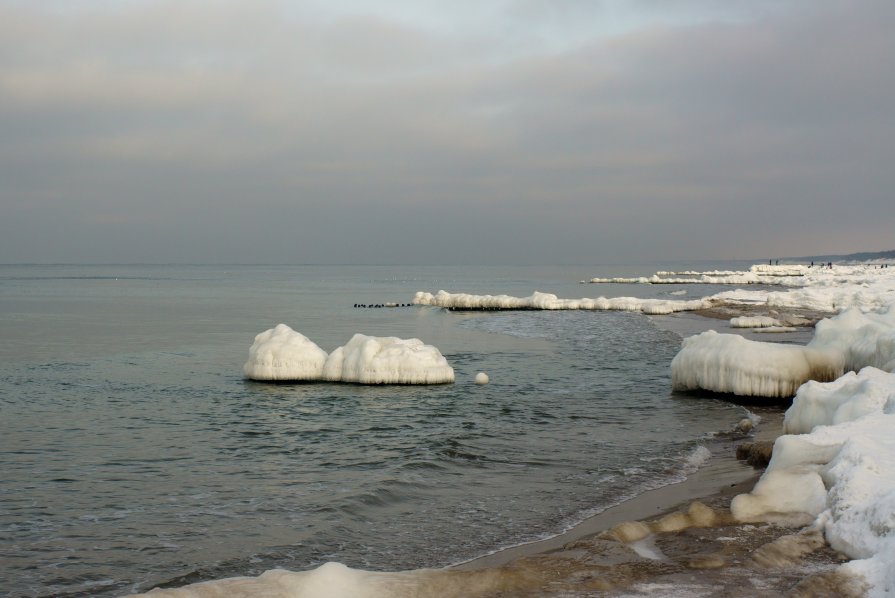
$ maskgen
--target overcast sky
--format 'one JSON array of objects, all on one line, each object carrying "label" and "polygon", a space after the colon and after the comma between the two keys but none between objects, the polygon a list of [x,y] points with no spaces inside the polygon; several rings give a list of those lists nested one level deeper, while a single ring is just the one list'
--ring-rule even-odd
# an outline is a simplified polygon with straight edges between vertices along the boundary
[{"label": "overcast sky", "polygon": [[609,263],[634,259],[755,258],[895,249],[895,1],[533,0],[274,1],[0,0],[0,262],[431,263]]}]

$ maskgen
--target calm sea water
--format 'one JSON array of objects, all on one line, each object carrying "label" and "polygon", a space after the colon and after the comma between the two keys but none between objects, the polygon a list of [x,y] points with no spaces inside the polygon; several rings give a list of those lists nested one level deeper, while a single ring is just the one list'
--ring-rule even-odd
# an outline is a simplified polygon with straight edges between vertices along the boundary
[{"label": "calm sea water", "polygon": [[[706,437],[737,422],[744,410],[726,403],[671,394],[669,364],[681,340],[640,314],[612,312],[449,312],[431,308],[356,309],[354,303],[409,302],[416,290],[528,295],[536,289],[562,296],[667,296],[678,287],[578,285],[578,280],[595,276],[648,275],[658,269],[725,268],[742,264],[659,264],[636,267],[72,266],[0,266],[0,560],[0,590],[7,596],[114,595],[221,577],[256,574],[273,567],[302,570],[330,560],[361,568],[394,570],[448,565],[514,544],[557,533],[587,516],[646,490],[680,479],[698,463]],[[438,347],[456,370],[456,384],[430,387],[371,387],[337,384],[270,385],[243,380],[241,369],[254,335],[283,321],[330,352],[356,333],[419,338]],[[687,286],[688,298],[716,291],[711,288]],[[487,387],[472,383],[478,370],[492,377]]]}]

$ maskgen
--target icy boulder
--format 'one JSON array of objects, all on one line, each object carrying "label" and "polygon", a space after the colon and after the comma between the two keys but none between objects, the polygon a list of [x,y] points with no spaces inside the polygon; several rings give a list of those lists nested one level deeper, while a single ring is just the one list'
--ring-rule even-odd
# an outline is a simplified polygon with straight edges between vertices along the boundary
[{"label": "icy boulder", "polygon": [[394,337],[373,337],[356,333],[347,344],[334,350],[327,360],[323,370],[323,378],[327,380],[368,384],[432,384],[449,383],[454,381],[454,371],[437,348],[425,344],[419,339],[402,339]]},{"label": "icy boulder", "polygon": [[302,334],[282,323],[257,335],[249,351],[249,358],[243,368],[245,376],[250,379],[262,381],[296,381],[317,380],[321,378],[328,354]]},{"label": "icy boulder", "polygon": [[836,352],[820,350],[805,347],[752,341],[735,334],[721,334],[710,330],[684,340],[682,348],[672,361],[672,385],[675,390],[703,390],[747,396],[776,397],[782,398],[792,396],[798,387],[808,380],[832,381],[843,373],[842,357]]}]

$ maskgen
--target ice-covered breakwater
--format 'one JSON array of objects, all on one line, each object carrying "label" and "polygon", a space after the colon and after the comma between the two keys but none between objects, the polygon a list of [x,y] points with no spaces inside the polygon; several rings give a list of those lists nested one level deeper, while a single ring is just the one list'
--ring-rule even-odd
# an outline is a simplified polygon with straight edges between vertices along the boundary
[{"label": "ice-covered breakwater", "polygon": [[260,381],[325,381],[367,384],[438,384],[454,382],[454,370],[436,347],[424,344],[420,339],[402,339],[394,337],[374,337],[357,334],[345,345],[328,354],[305,336],[284,324],[280,324],[257,335],[249,351],[249,358],[243,368],[246,378]]},{"label": "ice-covered breakwater", "polygon": [[[835,265],[831,268],[822,267],[757,265],[744,272],[724,271],[703,273],[687,272],[683,273],[661,272],[649,278],[593,279],[603,282],[636,283],[653,283],[661,278],[661,284],[674,284],[761,285],[786,286],[787,290],[747,289],[732,289],[699,299],[687,300],[645,299],[631,297],[564,299],[550,293],[536,292],[526,298],[506,295],[480,295],[439,291],[435,294],[421,291],[414,294],[413,303],[455,310],[604,310],[635,311],[650,314],[665,314],[726,306],[757,306],[777,310],[794,309],[833,313],[855,306],[865,311],[877,310],[895,301],[895,268],[882,268],[877,264],[854,265]],[[789,321],[787,325],[798,326],[806,323]]]},{"label": "ice-covered breakwater", "polygon": [[417,292],[412,301],[417,305],[440,307],[453,310],[572,310],[629,311],[656,315],[703,309],[713,305],[710,299],[682,300],[643,299],[634,297],[562,299],[551,293],[535,292],[527,297],[515,297],[507,295],[476,295],[461,293],[450,293],[442,290],[437,293]]}]

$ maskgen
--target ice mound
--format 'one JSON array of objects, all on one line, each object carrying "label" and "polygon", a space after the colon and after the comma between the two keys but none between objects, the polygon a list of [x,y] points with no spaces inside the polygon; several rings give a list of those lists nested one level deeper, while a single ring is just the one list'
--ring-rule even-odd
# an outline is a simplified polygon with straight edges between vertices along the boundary
[{"label": "ice mound", "polygon": [[436,295],[426,292],[416,292],[412,302],[417,305],[435,306],[450,309],[473,310],[587,310],[640,312],[654,315],[702,309],[708,306],[709,302],[703,299],[685,300],[642,299],[633,297],[565,299],[558,298],[555,294],[535,292],[530,296],[521,298],[507,295],[476,295],[461,293],[450,293],[441,289]]},{"label": "ice mound", "polygon": [[420,339],[401,339],[394,337],[374,337],[357,334],[344,346],[336,349],[329,355],[306,337],[284,324],[279,324],[274,328],[258,334],[249,351],[249,358],[243,368],[246,378],[260,381],[328,381],[367,384],[438,384],[454,382],[454,370],[436,347],[424,344]]},{"label": "ice mound", "polygon": [[257,335],[249,351],[249,358],[243,368],[245,376],[250,379],[262,381],[294,381],[317,380],[321,378],[328,354],[302,334],[282,323]]},{"label": "ice mound", "polygon": [[711,330],[683,340],[682,348],[671,363],[673,389],[686,391],[700,389],[743,396],[782,397],[792,396],[800,385],[809,380],[833,380],[843,373],[842,357],[833,351],[827,351],[798,346],[753,341],[734,334],[720,334]]},{"label": "ice mound", "polygon": [[888,596],[895,592],[895,433],[895,374],[868,367],[857,374],[851,373],[829,384],[809,383],[800,388],[786,416],[785,427],[790,434],[777,438],[771,463],[752,493],[736,497],[730,506],[734,516],[743,521],[772,520],[775,515],[807,514],[814,517],[814,525],[821,529],[830,545],[853,559],[841,567],[841,571],[859,576],[869,584],[868,596]]},{"label": "ice mound", "polygon": [[825,382],[834,380],[847,371],[872,366],[887,370],[895,369],[895,309],[888,307],[878,313],[862,313],[858,308],[851,308],[834,317],[818,322],[813,340],[805,347],[753,341],[731,334],[718,334],[712,330],[684,340],[682,348],[671,364],[673,389],[692,390],[701,389],[744,396],[789,397],[804,383],[810,380]]},{"label": "ice mound", "polygon": [[369,384],[435,384],[454,382],[454,370],[436,347],[424,344],[419,338],[406,340],[394,337],[373,337],[356,333],[347,344],[334,350],[330,355],[323,368],[323,376],[324,380]]}]

